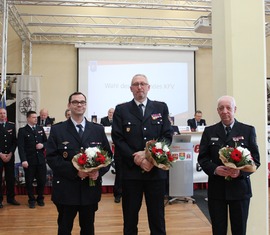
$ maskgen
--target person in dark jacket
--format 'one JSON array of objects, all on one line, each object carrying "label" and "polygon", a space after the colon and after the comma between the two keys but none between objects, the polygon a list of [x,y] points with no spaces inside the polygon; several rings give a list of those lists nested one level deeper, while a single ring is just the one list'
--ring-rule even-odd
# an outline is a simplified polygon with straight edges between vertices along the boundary
[{"label": "person in dark jacket", "polygon": [[[53,185],[52,200],[56,206],[58,211],[58,235],[70,235],[72,230],[75,217],[79,214],[80,235],[94,235],[94,227],[95,213],[98,208],[98,203],[101,198],[101,185],[102,181],[101,177],[109,170],[110,165],[99,170],[88,173],[84,171],[76,169],[72,162],[73,157],[77,154],[83,151],[89,147],[100,147],[107,152],[111,158],[112,154],[109,143],[102,125],[88,121],[84,116],[86,108],[86,99],[85,95],[79,92],[75,92],[69,96],[68,107],[71,111],[71,117],[65,121],[52,126],[46,149],[47,162],[53,172]],[[95,182],[95,186],[89,186],[90,180]]]},{"label": "person in dark jacket", "polygon": [[197,110],[194,115],[194,118],[190,119],[188,119],[187,123],[188,127],[189,125],[192,132],[193,130],[193,132],[196,131],[197,127],[200,126],[206,126],[206,122],[205,119],[202,119],[202,112],[199,110]]},{"label": "person in dark jacket", "polygon": [[[219,150],[224,147],[232,147],[239,146],[249,150],[254,160],[256,167],[260,167],[260,157],[256,139],[256,133],[254,127],[237,121],[234,117],[236,110],[236,106],[235,99],[230,96],[223,96],[218,99],[217,110],[221,120],[219,123],[205,128],[201,140],[198,161],[203,170],[208,176],[208,206],[212,224],[213,235],[227,235],[227,230],[228,210],[229,210],[232,235],[246,235],[246,230],[250,200],[252,194],[250,178],[251,172],[247,172],[238,169],[234,169],[224,166],[219,158]],[[225,179],[229,176],[231,180]]]},{"label": "person in dark jacket", "polygon": [[37,125],[42,126],[52,126],[54,124],[54,120],[56,119],[49,117],[48,110],[43,108],[43,109],[40,110],[40,116],[37,117]]},{"label": "person in dark jacket", "polygon": [[108,111],[108,115],[105,117],[101,118],[100,124],[102,124],[104,126],[111,126],[113,121],[113,118],[114,108],[110,108]]},{"label": "person in dark jacket", "polygon": [[15,200],[15,193],[14,189],[15,185],[15,170],[14,165],[15,161],[15,157],[14,153],[17,146],[17,142],[15,124],[11,122],[7,121],[7,112],[5,108],[0,108],[0,208],[4,208],[2,203],[3,199],[3,190],[2,186],[3,176],[3,169],[5,173],[7,203],[14,205],[20,205],[20,203]]},{"label": "person in dark jacket", "polygon": [[[37,125],[37,115],[35,111],[28,111],[26,116],[27,118],[27,124],[23,127],[19,128],[18,135],[18,149],[20,160],[25,172],[26,187],[28,195],[29,208],[35,208],[36,201],[39,206],[44,206],[44,190],[46,182],[46,174],[47,172],[45,156],[45,145],[47,141],[47,138],[43,128]],[[37,182],[36,192],[37,190],[37,196],[35,199],[34,193],[33,182],[35,178]]]},{"label": "person in dark jacket", "polygon": [[112,139],[115,146],[115,155],[120,156],[122,165],[122,203],[124,223],[124,235],[133,235],[138,234],[138,216],[141,206],[144,194],[147,207],[148,219],[151,234],[162,235],[166,235],[164,204],[164,200],[167,172],[156,167],[146,159],[144,150],[147,141],[151,140],[164,141],[170,144],[172,139],[171,124],[169,120],[169,113],[167,105],[163,102],[153,101],[146,97],[150,88],[147,77],[142,74],[137,74],[132,79],[130,89],[133,94],[134,99],[128,102],[116,106],[113,118],[112,133]]}]

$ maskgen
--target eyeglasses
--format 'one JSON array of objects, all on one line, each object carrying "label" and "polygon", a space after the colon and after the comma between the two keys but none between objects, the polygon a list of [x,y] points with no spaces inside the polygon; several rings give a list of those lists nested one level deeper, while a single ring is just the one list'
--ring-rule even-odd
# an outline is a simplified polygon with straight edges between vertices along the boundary
[{"label": "eyeglasses", "polygon": [[76,106],[80,105],[79,104],[83,106],[86,105],[86,101],[81,101],[73,100],[75,101],[71,101],[70,103]]},{"label": "eyeglasses", "polygon": [[137,87],[142,86],[140,87],[146,86],[149,84],[147,83],[142,82],[140,83],[133,83],[132,86]]}]

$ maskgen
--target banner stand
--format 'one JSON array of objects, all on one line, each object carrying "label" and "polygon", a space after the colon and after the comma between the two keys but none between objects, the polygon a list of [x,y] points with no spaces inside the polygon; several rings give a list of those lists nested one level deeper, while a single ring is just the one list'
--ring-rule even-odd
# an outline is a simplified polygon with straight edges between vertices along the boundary
[{"label": "banner stand", "polygon": [[195,203],[195,199],[192,198],[193,194],[193,146],[191,142],[191,135],[181,135],[177,136],[173,136],[173,140],[170,149],[172,155],[177,157],[177,161],[173,163],[173,167],[169,171],[169,197],[167,203],[171,204],[175,202],[190,202]]}]

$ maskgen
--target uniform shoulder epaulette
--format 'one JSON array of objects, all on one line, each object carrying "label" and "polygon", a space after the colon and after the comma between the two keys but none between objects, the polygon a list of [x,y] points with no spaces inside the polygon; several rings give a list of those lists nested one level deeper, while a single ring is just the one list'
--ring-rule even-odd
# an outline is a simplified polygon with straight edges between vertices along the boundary
[{"label": "uniform shoulder epaulette", "polygon": [[95,122],[91,122],[94,124],[101,126],[104,126],[102,124]]},{"label": "uniform shoulder epaulette", "polygon": [[129,102],[127,101],[122,103],[116,104],[119,106],[123,105]]},{"label": "uniform shoulder epaulette", "polygon": [[163,101],[159,101],[155,100],[152,102],[156,102],[165,104],[165,102]]},{"label": "uniform shoulder epaulette", "polygon": [[52,125],[53,126],[55,126],[63,123],[63,121],[59,121],[61,122],[58,122]]}]

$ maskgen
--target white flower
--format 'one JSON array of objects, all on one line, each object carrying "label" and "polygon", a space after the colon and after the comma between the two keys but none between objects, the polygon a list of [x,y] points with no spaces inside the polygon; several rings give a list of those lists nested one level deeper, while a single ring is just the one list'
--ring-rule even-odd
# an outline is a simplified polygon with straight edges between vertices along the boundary
[{"label": "white flower", "polygon": [[162,149],[162,143],[158,142],[156,142],[155,145],[157,149]]},{"label": "white flower", "polygon": [[164,145],[163,148],[164,153],[165,152],[169,152],[170,151],[167,145]]},{"label": "white flower", "polygon": [[91,158],[95,157],[97,152],[100,152],[99,148],[95,147],[90,147],[86,149],[85,152],[88,157],[93,157]]}]

